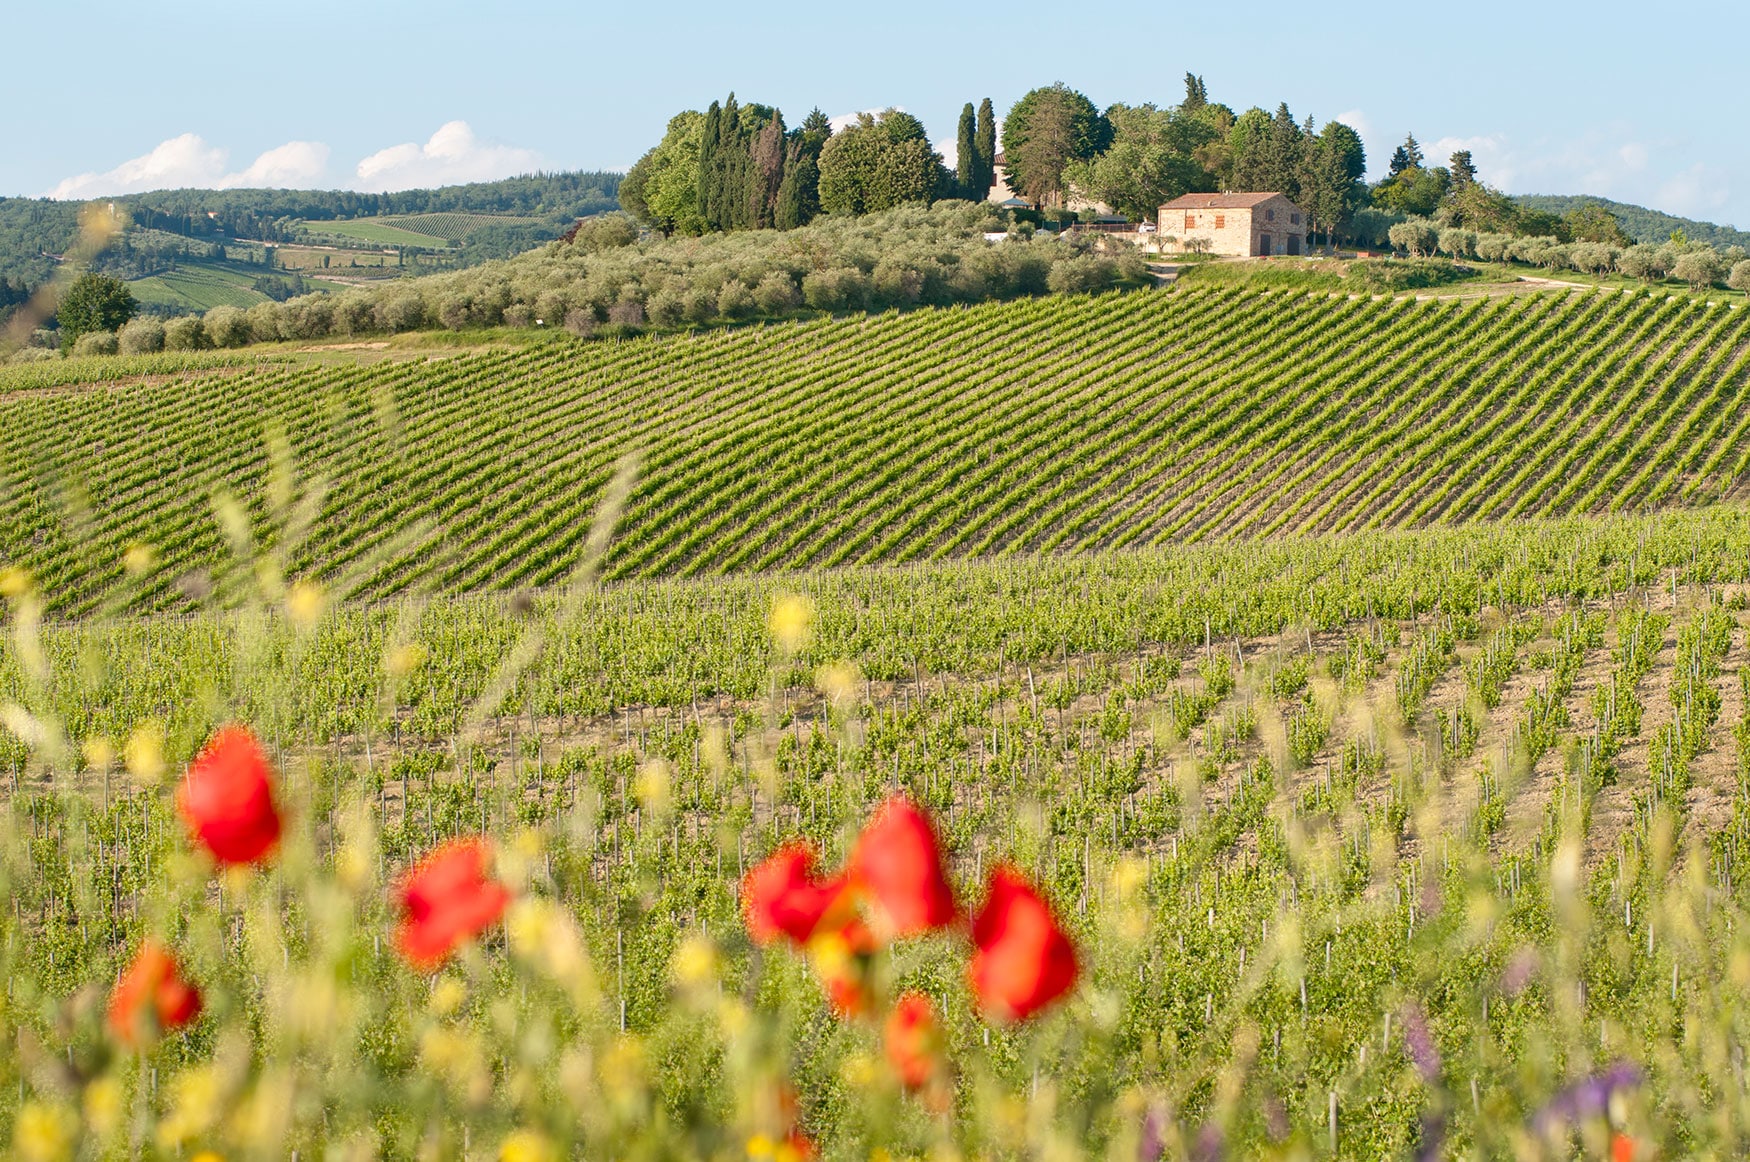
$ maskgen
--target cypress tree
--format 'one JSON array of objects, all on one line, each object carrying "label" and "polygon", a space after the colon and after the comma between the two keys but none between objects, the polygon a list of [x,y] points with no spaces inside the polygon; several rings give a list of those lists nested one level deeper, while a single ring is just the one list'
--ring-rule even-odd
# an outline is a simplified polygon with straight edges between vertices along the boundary
[{"label": "cypress tree", "polygon": [[993,105],[990,98],[986,97],[981,101],[978,111],[974,144],[979,167],[975,184],[980,188],[976,200],[984,200],[994,182],[997,131]]},{"label": "cypress tree", "polygon": [[706,111],[699,154],[696,188],[697,209],[709,230],[719,228],[715,209],[720,203],[718,179],[719,169],[717,155],[720,149],[722,120],[720,104],[714,100]]},{"label": "cypress tree", "polygon": [[717,158],[717,178],[714,228],[720,230],[734,230],[742,224],[742,212],[747,200],[745,177],[746,144],[741,129],[741,110],[732,91],[723,104]]},{"label": "cypress tree", "polygon": [[976,117],[974,106],[969,102],[964,105],[958,125],[956,175],[961,196],[970,200],[981,200],[984,192],[976,188],[979,169],[976,142]]}]

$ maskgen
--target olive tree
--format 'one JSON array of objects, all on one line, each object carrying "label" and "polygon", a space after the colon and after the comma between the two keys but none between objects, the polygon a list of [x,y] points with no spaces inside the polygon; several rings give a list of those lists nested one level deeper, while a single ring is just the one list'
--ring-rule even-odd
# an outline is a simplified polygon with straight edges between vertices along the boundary
[{"label": "olive tree", "polygon": [[1722,264],[1716,251],[1710,248],[1691,250],[1678,257],[1671,271],[1678,278],[1688,283],[1692,290],[1702,290],[1720,279],[1722,272]]},{"label": "olive tree", "polygon": [[1387,233],[1392,247],[1403,250],[1416,257],[1424,257],[1433,253],[1439,243],[1439,231],[1430,220],[1423,218],[1411,218],[1393,225]]},{"label": "olive tree", "polygon": [[1744,259],[1734,264],[1727,279],[1727,286],[1734,290],[1750,293],[1750,259]]}]

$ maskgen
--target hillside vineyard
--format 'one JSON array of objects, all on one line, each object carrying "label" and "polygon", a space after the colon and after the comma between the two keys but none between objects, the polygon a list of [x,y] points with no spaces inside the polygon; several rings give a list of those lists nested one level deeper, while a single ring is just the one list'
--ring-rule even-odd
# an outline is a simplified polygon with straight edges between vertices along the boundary
[{"label": "hillside vineyard", "polygon": [[638,340],[542,346],[364,366],[283,365],[82,389],[0,394],[0,482],[9,512],[0,557],[29,567],[59,614],[91,612],[116,581],[128,545],[151,545],[157,564],[128,598],[137,609],[184,603],[182,578],[223,553],[212,497],[224,488],[249,505],[263,534],[272,434],[283,434],[298,487],[321,503],[289,565],[354,597],[552,584],[577,562],[591,511],[618,456],[637,447],[643,468],[606,566],[609,579],[1138,547],[1177,542],[1624,510],[1712,501],[1733,493],[1750,463],[1750,314],[1662,294],[1572,293],[1430,301],[1214,290],[1049,299]]}]

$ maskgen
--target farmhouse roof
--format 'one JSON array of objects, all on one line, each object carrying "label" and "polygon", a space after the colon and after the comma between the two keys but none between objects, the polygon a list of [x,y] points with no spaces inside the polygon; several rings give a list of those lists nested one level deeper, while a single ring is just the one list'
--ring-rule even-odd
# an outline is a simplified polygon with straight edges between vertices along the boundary
[{"label": "farmhouse roof", "polygon": [[1220,194],[1202,193],[1187,194],[1162,205],[1163,210],[1248,209],[1253,208],[1273,198],[1285,196],[1274,192],[1237,192]]}]

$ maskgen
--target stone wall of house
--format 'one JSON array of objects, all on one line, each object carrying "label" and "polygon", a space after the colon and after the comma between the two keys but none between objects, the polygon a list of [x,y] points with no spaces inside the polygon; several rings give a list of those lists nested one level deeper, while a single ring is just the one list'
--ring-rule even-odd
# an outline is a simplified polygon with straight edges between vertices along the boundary
[{"label": "stone wall of house", "polygon": [[1159,225],[1161,237],[1177,239],[1177,245],[1167,244],[1169,250],[1186,251],[1186,241],[1205,238],[1210,244],[1207,252],[1220,255],[1249,256],[1254,253],[1255,234],[1252,224],[1252,211],[1248,209],[1198,210],[1162,210]]},{"label": "stone wall of house", "polygon": [[[1162,210],[1158,228],[1163,238],[1175,238],[1178,242],[1162,247],[1169,252],[1184,252],[1186,240],[1205,239],[1210,242],[1208,253],[1233,256],[1254,256],[1261,253],[1261,235],[1268,234],[1271,238],[1270,254],[1305,253],[1305,216],[1285,198],[1276,197],[1253,208]],[[1288,244],[1291,236],[1298,240],[1295,246]]]},{"label": "stone wall of house", "polygon": [[1306,253],[1305,239],[1307,227],[1304,215],[1286,198],[1278,197],[1262,204],[1251,212],[1251,255],[1262,254],[1261,235],[1268,234],[1271,239],[1270,254],[1274,256],[1289,254],[1302,255]]}]

